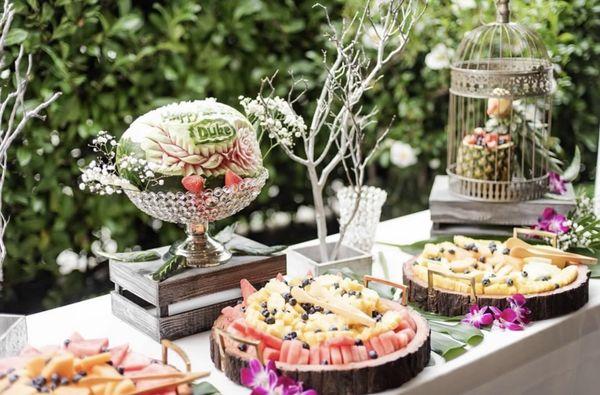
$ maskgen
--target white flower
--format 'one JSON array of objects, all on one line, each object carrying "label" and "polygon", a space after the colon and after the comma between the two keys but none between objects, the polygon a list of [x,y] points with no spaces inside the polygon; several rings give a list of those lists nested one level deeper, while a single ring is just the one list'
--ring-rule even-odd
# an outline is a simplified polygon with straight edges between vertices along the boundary
[{"label": "white flower", "polygon": [[451,0],[452,4],[451,7],[454,13],[457,13],[462,10],[466,10],[473,9],[477,7],[477,4],[475,0]]},{"label": "white flower", "polygon": [[434,70],[438,70],[446,68],[450,66],[451,59],[453,55],[453,50],[446,47],[443,43],[439,43],[426,55],[425,59],[425,63],[430,69]]},{"label": "white flower", "polygon": [[413,147],[406,143],[399,141],[394,141],[391,146],[390,151],[390,161],[396,166],[400,168],[405,168],[413,165],[417,163],[417,153]]}]

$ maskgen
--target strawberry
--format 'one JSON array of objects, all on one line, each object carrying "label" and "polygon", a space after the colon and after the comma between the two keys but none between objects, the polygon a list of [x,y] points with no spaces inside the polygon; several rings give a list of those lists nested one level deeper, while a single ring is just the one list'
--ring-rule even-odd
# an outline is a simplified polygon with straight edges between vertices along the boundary
[{"label": "strawberry", "polygon": [[240,183],[243,179],[232,171],[231,170],[227,170],[225,174],[225,186],[227,187],[235,185]]},{"label": "strawberry", "polygon": [[202,192],[205,183],[205,179],[198,175],[189,175],[182,178],[181,182],[184,188],[188,191],[197,194]]}]

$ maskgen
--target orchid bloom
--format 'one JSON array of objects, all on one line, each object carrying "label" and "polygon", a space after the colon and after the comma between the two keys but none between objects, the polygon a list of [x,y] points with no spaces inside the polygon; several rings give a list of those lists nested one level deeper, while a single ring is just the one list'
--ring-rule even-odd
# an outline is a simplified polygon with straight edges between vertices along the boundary
[{"label": "orchid bloom", "polygon": [[466,323],[478,328],[492,324],[494,318],[492,314],[488,312],[488,307],[484,305],[481,309],[477,304],[470,306],[470,312],[466,314],[462,321],[464,323]]},{"label": "orchid bloom", "polygon": [[297,382],[286,376],[279,376],[274,362],[270,360],[263,366],[258,359],[254,359],[249,362],[249,367],[241,369],[241,381],[243,385],[252,389],[251,395],[318,395],[316,391],[312,390],[303,390],[302,383]]},{"label": "orchid bloom", "polygon": [[494,323],[499,327],[503,329],[507,329],[515,331],[524,330],[523,326],[517,322],[517,315],[515,311],[509,307],[503,310],[501,310],[494,306],[490,306],[489,308],[494,315]]},{"label": "orchid bloom", "polygon": [[555,194],[562,195],[567,192],[566,191],[566,183],[564,179],[557,173],[553,172],[549,172],[549,188],[550,192]]},{"label": "orchid bloom", "polygon": [[556,212],[553,208],[548,207],[543,210],[542,217],[538,218],[538,223],[536,226],[536,228],[541,230],[548,231],[559,234],[567,233],[570,229],[567,218],[563,215]]},{"label": "orchid bloom", "polygon": [[529,315],[531,314],[531,310],[524,306],[526,302],[525,296],[521,294],[515,294],[507,299],[510,305],[510,308],[514,311],[516,315],[516,319],[515,321],[522,325],[526,325],[530,322]]}]

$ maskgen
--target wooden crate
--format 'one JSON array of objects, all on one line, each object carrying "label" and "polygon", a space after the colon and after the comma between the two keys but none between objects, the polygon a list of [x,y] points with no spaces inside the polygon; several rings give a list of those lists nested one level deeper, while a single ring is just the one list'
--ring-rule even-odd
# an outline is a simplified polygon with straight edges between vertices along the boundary
[{"label": "wooden crate", "polygon": [[497,203],[476,201],[465,198],[450,191],[447,176],[436,176],[429,198],[429,207],[433,224],[432,235],[456,234],[474,235],[487,234],[512,234],[513,226],[530,226],[536,224],[541,213],[547,207],[552,207],[562,215],[575,208],[575,195],[572,185],[568,183],[566,194],[560,199],[541,199],[519,202]]},{"label": "wooden crate", "polygon": [[[114,315],[145,333],[156,340],[167,339],[172,340],[210,329],[214,321],[219,315],[223,307],[236,304],[242,299],[238,284],[243,277],[257,287],[261,286],[279,273],[285,274],[286,268],[285,254],[272,256],[235,256],[223,265],[207,268],[190,268],[161,282],[154,281],[151,277],[152,273],[163,264],[164,260],[160,259],[154,261],[131,263],[112,260],[109,262],[110,278],[115,285],[115,291],[111,292],[112,311]],[[168,251],[168,246],[157,250],[162,254]]]}]

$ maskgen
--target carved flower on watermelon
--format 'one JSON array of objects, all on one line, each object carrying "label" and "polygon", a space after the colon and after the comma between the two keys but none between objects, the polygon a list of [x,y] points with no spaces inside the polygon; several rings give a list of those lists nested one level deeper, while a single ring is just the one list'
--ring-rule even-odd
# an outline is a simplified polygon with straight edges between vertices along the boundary
[{"label": "carved flower on watermelon", "polygon": [[[135,120],[121,138],[117,155],[117,167],[122,158],[131,156],[146,159],[156,174],[166,177],[183,177],[193,175],[200,176],[208,180],[225,175],[229,171],[241,177],[254,177],[262,167],[262,160],[255,130],[250,122],[238,111],[213,99],[182,102],[165,106],[146,113]],[[127,172],[123,176],[127,178]]]}]

